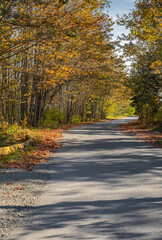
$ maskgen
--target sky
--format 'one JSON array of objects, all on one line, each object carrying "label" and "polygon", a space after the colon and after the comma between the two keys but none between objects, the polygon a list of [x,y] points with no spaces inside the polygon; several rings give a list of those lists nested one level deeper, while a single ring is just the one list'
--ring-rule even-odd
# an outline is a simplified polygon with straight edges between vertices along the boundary
[{"label": "sky", "polygon": [[[127,14],[131,11],[130,10],[134,8],[134,0],[111,0],[110,6],[111,6],[108,11],[109,11],[110,18],[111,16],[115,22],[116,18],[116,15],[119,14],[119,16],[122,16],[124,13]],[[125,28],[123,26],[119,26],[116,24],[113,25],[114,31],[113,29],[114,39],[115,39],[123,33],[126,33],[127,32]]]}]

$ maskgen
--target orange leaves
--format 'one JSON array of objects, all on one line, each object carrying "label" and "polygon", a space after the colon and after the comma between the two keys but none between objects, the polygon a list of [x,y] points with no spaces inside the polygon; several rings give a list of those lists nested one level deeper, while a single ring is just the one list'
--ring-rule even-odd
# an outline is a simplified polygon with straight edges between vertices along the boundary
[{"label": "orange leaves", "polygon": [[161,22],[160,20],[162,15],[161,12],[160,1],[158,0],[154,1],[153,0],[144,2],[137,1],[136,4],[136,9],[133,13],[133,25],[134,23],[133,28],[136,30],[132,31],[132,33],[140,38],[140,39],[145,40],[149,43],[153,44],[158,40],[160,40],[161,36]]},{"label": "orange leaves", "polygon": [[12,183],[11,182],[8,182],[4,183],[4,185],[12,185]]},{"label": "orange leaves", "polygon": [[20,187],[16,187],[12,189],[14,190],[12,191],[24,190],[24,188]]},{"label": "orange leaves", "polygon": [[[42,137],[38,137],[41,139],[39,141],[38,138],[33,136],[33,144],[37,145],[36,146],[36,149],[29,149],[28,151],[24,150],[26,149],[22,150],[22,156],[18,159],[15,158],[12,162],[8,161],[6,161],[3,163],[3,167],[12,168],[22,168],[28,171],[32,171],[34,165],[45,162],[47,162],[47,159],[50,155],[50,151],[56,149],[60,147],[60,145],[57,141],[62,135],[62,131],[61,129],[55,130],[46,129],[42,130],[36,129],[38,130],[33,130],[35,136],[42,135]],[[13,183],[5,183],[5,185],[10,185]],[[2,172],[0,172],[0,173],[4,173]]]},{"label": "orange leaves", "polygon": [[[5,94],[10,97],[14,106],[4,107],[6,109],[19,109],[19,113],[15,113],[14,119],[11,112],[10,117],[12,122],[20,120],[16,118],[27,118],[27,122],[33,126],[37,126],[43,120],[46,107],[50,105],[52,100],[60,90],[62,86],[71,83],[76,86],[79,95],[80,89],[86,90],[92,93],[90,97],[104,94],[110,86],[109,83],[115,74],[114,67],[114,52],[110,34],[113,23],[108,15],[101,10],[108,0],[82,1],[66,1],[66,4],[61,4],[59,0],[36,1],[32,0],[30,1],[16,1],[13,10],[19,15],[15,20],[14,16],[8,18],[7,24],[8,28],[7,32],[11,32],[9,38],[4,37],[5,46],[9,45],[8,54],[4,50],[4,56],[11,59],[8,63],[8,73],[1,74],[7,78],[2,82],[11,83],[13,87],[14,78],[17,79],[13,89],[8,86]],[[79,87],[84,84],[84,89]],[[76,102],[76,97],[74,97],[73,102]],[[87,86],[84,81],[88,82]],[[77,88],[77,84],[81,85]]]},{"label": "orange leaves", "polygon": [[122,131],[129,133],[133,135],[136,135],[136,137],[141,139],[142,141],[147,142],[159,147],[162,147],[162,133],[154,131],[151,130],[153,129],[146,129],[141,126],[138,121],[132,121],[134,122],[127,123],[122,125],[121,128]]},{"label": "orange leaves", "polygon": [[158,60],[154,62],[149,66],[153,69],[154,69],[155,74],[161,74],[162,65],[162,61]]}]

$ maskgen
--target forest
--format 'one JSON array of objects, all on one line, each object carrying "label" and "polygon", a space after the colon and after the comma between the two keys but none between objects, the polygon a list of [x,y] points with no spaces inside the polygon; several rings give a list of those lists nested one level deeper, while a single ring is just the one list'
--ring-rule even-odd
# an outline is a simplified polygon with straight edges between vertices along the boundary
[{"label": "forest", "polygon": [[162,240],[162,85],[162,0],[0,0],[0,240],[69,240]]},{"label": "forest", "polygon": [[[134,9],[128,14],[118,18],[117,23],[130,30],[129,34],[123,34],[117,41],[113,40],[112,33],[114,22],[109,14],[110,2],[106,0],[20,0],[0,0],[0,125],[2,130],[3,125],[11,126],[15,125],[23,127],[50,127],[55,128],[61,125],[111,117],[138,115],[141,123],[146,126],[156,123],[161,125],[162,113],[162,107],[161,54],[161,0],[136,0]],[[131,65],[128,70],[125,61],[131,61]],[[123,55],[117,54],[119,47]]]}]

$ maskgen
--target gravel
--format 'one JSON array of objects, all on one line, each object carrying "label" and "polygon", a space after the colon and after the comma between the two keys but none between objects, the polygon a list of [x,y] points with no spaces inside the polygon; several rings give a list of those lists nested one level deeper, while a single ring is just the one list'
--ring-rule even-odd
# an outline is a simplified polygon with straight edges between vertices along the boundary
[{"label": "gravel", "polygon": [[0,169],[0,240],[7,239],[11,231],[22,224],[29,220],[32,213],[32,209],[36,206],[39,200],[40,195],[43,190],[44,183],[49,179],[49,174],[47,164],[43,164],[42,166],[38,166],[32,171],[27,171],[20,169]]}]

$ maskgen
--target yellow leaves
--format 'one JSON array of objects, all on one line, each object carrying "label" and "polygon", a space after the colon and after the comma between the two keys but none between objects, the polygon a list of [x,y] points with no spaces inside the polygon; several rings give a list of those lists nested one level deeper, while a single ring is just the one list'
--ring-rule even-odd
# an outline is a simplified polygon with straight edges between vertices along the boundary
[{"label": "yellow leaves", "polygon": [[154,73],[157,74],[161,74],[162,64],[162,62],[159,60],[158,60],[154,62],[149,66],[153,69],[154,69]]},{"label": "yellow leaves", "polygon": [[[129,17],[131,16],[132,18],[129,24],[133,27],[132,34],[140,39],[145,40],[149,43],[153,43],[154,44],[157,40],[161,39],[161,24],[162,10],[158,4],[156,0],[156,2],[152,1],[148,1],[144,2],[137,1],[136,4],[136,8],[134,11]],[[128,19],[126,21],[128,24]]]},{"label": "yellow leaves", "polygon": [[[6,31],[7,33],[0,35],[0,41],[2,38],[2,45],[0,42],[0,46],[6,54],[14,54],[10,59],[11,70],[10,75],[15,74],[18,79],[25,75],[29,78],[28,82],[29,88],[29,95],[25,92],[24,96],[29,96],[32,91],[32,94],[35,94],[37,90],[42,90],[70,81],[79,83],[82,87],[81,83],[87,81],[88,89],[93,88],[95,96],[99,91],[102,92],[102,88],[106,89],[106,85],[113,74],[113,60],[111,61],[110,57],[112,53],[106,45],[111,45],[106,38],[105,27],[112,27],[111,19],[100,11],[100,7],[104,1],[99,0],[91,1],[88,5],[87,1],[69,1],[67,4],[61,5],[58,0],[50,0],[38,2],[39,1],[15,1],[14,12],[20,15],[18,19],[8,18],[8,24],[4,26],[2,30]],[[37,86],[33,91],[32,84]]]}]

